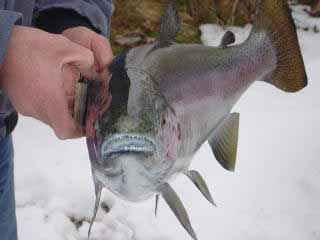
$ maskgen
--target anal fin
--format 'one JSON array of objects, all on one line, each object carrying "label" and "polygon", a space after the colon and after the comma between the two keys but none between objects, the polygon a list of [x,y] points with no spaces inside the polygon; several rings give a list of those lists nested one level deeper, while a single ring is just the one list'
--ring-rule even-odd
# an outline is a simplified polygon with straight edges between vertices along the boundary
[{"label": "anal fin", "polygon": [[240,113],[232,113],[227,116],[224,120],[214,131],[209,138],[208,141],[215,156],[220,165],[224,168],[229,171],[234,171],[235,169],[238,141],[239,121]]}]

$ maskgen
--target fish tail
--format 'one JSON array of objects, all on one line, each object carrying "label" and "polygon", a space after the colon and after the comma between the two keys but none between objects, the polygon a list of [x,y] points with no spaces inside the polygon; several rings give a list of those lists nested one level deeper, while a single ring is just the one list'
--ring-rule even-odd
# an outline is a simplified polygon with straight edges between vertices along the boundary
[{"label": "fish tail", "polygon": [[250,38],[261,32],[266,34],[267,40],[271,45],[276,57],[276,65],[274,70],[261,80],[269,83],[286,92],[296,92],[304,88],[308,83],[306,72],[299,44],[295,25],[288,5],[285,0],[260,0],[257,11],[256,18]]}]

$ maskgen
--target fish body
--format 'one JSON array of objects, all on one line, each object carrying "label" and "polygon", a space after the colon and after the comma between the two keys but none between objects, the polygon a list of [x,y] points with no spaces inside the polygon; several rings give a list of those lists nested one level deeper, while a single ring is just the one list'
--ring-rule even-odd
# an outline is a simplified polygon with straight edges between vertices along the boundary
[{"label": "fish body", "polygon": [[252,32],[246,41],[240,44],[230,46],[234,41],[234,35],[228,31],[218,47],[211,47],[195,44],[178,44],[174,41],[180,25],[174,2],[170,5],[162,18],[160,30],[155,43],[135,48],[117,56],[110,67],[112,75],[109,88],[101,83],[92,83],[89,87],[89,94],[87,116],[87,140],[97,198],[94,217],[98,208],[101,191],[104,186],[121,198],[130,201],[139,201],[161,194],[191,237],[197,239],[181,201],[168,183],[178,172],[187,175],[210,202],[214,204],[212,197],[206,184],[198,172],[189,170],[190,164],[194,155],[204,142],[208,141],[217,160],[226,170],[234,171],[237,149],[239,122],[239,113],[231,113],[232,108],[246,90],[257,80],[268,82],[282,90],[289,92],[299,91],[307,85],[307,78],[295,30],[287,4],[279,0],[261,0]]},{"label": "fish body", "polygon": [[[147,54],[153,46],[146,46],[135,49],[128,54],[128,69],[135,69],[135,66],[140,66],[139,70],[143,72],[156,82],[155,84],[159,85],[160,91],[175,113],[180,125],[181,142],[180,142],[178,158],[191,157],[207,139],[220,122],[229,114],[232,108],[241,96],[255,80],[262,79],[276,67],[276,63],[275,54],[271,51],[266,53],[264,50],[269,48],[267,43],[263,41],[264,37],[262,33],[261,36],[251,39],[244,43],[236,46],[231,46],[225,49],[217,47],[209,47],[201,45],[192,45],[174,44],[168,47],[157,50],[152,54]],[[136,83],[143,80],[134,77],[131,79],[138,85],[143,83]],[[137,60],[137,55],[143,59],[143,61]]]}]

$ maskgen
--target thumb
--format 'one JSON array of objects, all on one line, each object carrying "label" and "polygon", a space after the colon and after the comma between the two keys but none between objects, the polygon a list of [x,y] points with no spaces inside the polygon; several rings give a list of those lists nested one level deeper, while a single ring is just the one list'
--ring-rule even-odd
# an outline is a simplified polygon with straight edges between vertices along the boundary
[{"label": "thumb", "polygon": [[77,44],[70,42],[68,49],[65,52],[65,56],[63,60],[62,64],[69,64],[75,67],[85,78],[90,79],[95,79],[97,73],[96,73],[94,65],[94,56],[92,52],[88,49]]},{"label": "thumb", "polygon": [[101,35],[95,34],[91,41],[91,45],[90,49],[91,49],[97,62],[99,71],[101,71],[107,68],[111,63],[113,59],[113,54],[109,41]]}]

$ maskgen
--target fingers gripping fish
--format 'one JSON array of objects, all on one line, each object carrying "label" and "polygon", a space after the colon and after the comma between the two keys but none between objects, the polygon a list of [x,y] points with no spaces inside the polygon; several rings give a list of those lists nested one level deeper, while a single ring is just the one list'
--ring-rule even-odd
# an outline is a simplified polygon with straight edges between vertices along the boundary
[{"label": "fingers gripping fish", "polygon": [[195,44],[176,44],[175,38],[180,28],[180,22],[174,1],[170,4],[162,18],[161,25],[155,43],[132,49],[117,56],[109,69],[112,74],[108,90],[107,83],[93,82],[89,84],[86,119],[87,142],[91,163],[96,196],[96,203],[89,233],[98,209],[102,188],[105,187],[121,198],[130,201],[138,201],[161,195],[183,226],[193,239],[197,239],[186,211],[177,195],[168,183],[173,176],[179,173],[186,174],[210,203],[216,205],[204,180],[198,172],[189,169],[192,158],[204,142],[208,141],[216,159],[226,170],[235,171],[240,113],[231,113],[232,108],[242,95],[256,80],[267,82],[286,92],[296,92],[307,86],[307,78],[294,24],[287,4],[281,0],[260,0],[255,21],[250,36],[241,44],[229,46],[236,41],[233,32],[227,32],[218,47],[211,47]]}]

